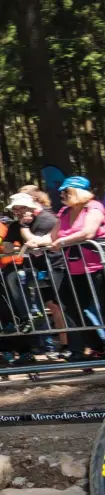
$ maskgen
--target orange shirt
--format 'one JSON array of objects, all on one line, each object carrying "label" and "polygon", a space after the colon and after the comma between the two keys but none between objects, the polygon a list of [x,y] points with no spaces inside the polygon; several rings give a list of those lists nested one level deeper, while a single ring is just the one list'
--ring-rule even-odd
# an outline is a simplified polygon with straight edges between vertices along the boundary
[{"label": "orange shirt", "polygon": [[[12,262],[12,260],[14,260],[16,264],[21,265],[23,262],[23,258],[18,256],[19,255],[16,255],[12,256],[8,255],[4,257],[1,257],[0,260],[0,268],[2,268],[6,266]],[[1,238],[3,242],[4,241],[8,231],[8,226],[4,224],[1,221],[0,224],[0,240]],[[1,244],[0,247],[0,254],[3,254],[4,250],[3,249],[3,244]],[[14,246],[16,246],[21,247],[20,243],[16,242],[14,242]]]},{"label": "orange shirt", "polygon": [[6,225],[1,222],[0,223],[0,238],[2,238],[4,240],[7,234],[8,230],[8,229],[7,225]]}]

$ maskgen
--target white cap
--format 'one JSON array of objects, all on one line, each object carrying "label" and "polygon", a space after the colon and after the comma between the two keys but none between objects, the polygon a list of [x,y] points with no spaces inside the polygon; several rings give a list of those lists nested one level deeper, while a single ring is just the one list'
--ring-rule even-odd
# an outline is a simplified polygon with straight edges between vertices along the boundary
[{"label": "white cap", "polygon": [[27,195],[29,199],[30,197],[32,200],[32,196],[30,194],[22,192],[18,192],[20,193],[16,193],[10,196],[11,201],[12,200],[16,199],[16,201],[19,197],[21,199],[22,198],[27,199]]},{"label": "white cap", "polygon": [[34,209],[36,208],[36,203],[34,203],[32,197],[30,195],[23,193],[25,194],[21,193],[18,193],[10,197],[11,201],[11,202],[6,208],[10,210],[12,210],[12,208],[16,206],[20,206],[27,207],[31,209],[31,208]]}]

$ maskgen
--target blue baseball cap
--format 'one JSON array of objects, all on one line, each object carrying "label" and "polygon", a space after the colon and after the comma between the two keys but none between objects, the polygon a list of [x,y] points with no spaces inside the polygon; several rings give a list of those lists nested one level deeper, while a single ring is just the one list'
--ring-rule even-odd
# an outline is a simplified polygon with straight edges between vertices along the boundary
[{"label": "blue baseball cap", "polygon": [[87,178],[79,176],[73,176],[75,177],[70,177],[64,180],[63,184],[60,186],[59,191],[62,191],[68,188],[73,188],[85,190],[89,190],[91,186],[91,184],[89,180]]}]

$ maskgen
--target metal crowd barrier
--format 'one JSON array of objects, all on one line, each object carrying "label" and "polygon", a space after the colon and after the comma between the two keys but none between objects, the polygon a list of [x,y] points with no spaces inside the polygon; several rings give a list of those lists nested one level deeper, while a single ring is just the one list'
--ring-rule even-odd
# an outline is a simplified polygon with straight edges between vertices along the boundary
[{"label": "metal crowd barrier", "polygon": [[[54,296],[59,307],[64,321],[64,328],[60,329],[52,328],[51,321],[46,309],[37,272],[33,264],[31,254],[26,252],[24,255],[24,260],[27,260],[27,271],[31,278],[31,283],[40,302],[41,312],[43,312],[45,324],[38,329],[35,325],[35,320],[30,309],[24,286],[19,273],[21,268],[24,270],[24,263],[20,266],[17,265],[14,260],[14,256],[12,256],[12,261],[11,266],[15,273],[19,290],[26,310],[27,318],[30,324],[31,330],[29,334],[23,335],[19,325],[19,320],[15,313],[10,293],[8,289],[5,277],[6,268],[0,270],[0,277],[7,306],[10,311],[13,323],[14,330],[10,334],[3,328],[2,319],[0,323],[0,350],[5,352],[5,345],[7,350],[9,343],[14,340],[15,349],[16,351],[18,339],[24,339],[24,344],[27,339],[31,344],[31,339],[37,336],[50,335],[54,336],[54,334],[58,335],[65,332],[69,333],[76,332],[82,332],[96,330],[100,334],[102,339],[105,340],[105,323],[101,313],[100,304],[92,278],[91,274],[88,272],[82,248],[84,243],[78,244],[79,253],[84,265],[84,269],[91,294],[94,308],[93,322],[88,326],[86,326],[84,313],[80,305],[74,284],[72,275],[70,273],[67,260],[64,249],[61,250],[63,263],[61,268],[67,276],[69,284],[73,294],[76,309],[78,312],[79,318],[81,325],[74,328],[73,326],[69,328],[62,302],[59,296],[54,277],[53,269],[51,263],[48,250],[43,249],[43,252],[46,262],[47,282],[43,284],[53,287]],[[71,372],[95,367],[95,369],[104,368],[105,366],[105,359],[88,359],[76,362],[77,361],[62,362],[59,359],[54,362],[36,362],[32,364],[17,366],[8,365],[7,367],[0,367],[0,375],[11,375],[35,373],[41,374],[41,382],[45,383],[52,380],[62,379],[73,376]],[[86,246],[91,245],[92,250],[98,252],[102,266],[103,274],[105,271],[105,239],[99,241],[91,240],[85,242]]]},{"label": "metal crowd barrier", "polygon": [[[52,328],[51,321],[46,309],[38,275],[32,260],[31,254],[25,254],[23,258],[27,260],[28,270],[28,274],[30,277],[30,281],[28,285],[28,290],[31,283],[31,296],[33,287],[40,303],[41,310],[44,316],[45,325],[38,329],[35,323],[26,293],[26,279],[23,285],[19,267],[12,256],[11,270],[15,273],[16,281],[26,313],[30,325],[31,331],[28,335],[29,340],[38,335],[58,335],[65,332],[70,333],[92,331],[93,329],[98,332],[101,338],[105,343],[105,323],[97,293],[92,276],[88,271],[84,256],[83,247],[84,243],[79,243],[78,248],[84,266],[84,270],[91,295],[92,307],[92,312],[89,307],[86,311],[91,313],[91,325],[87,327],[84,312],[81,307],[75,287],[73,277],[69,270],[68,265],[67,252],[65,256],[65,250],[61,249],[63,266],[61,268],[67,276],[70,287],[70,294],[72,292],[75,304],[75,308],[78,313],[80,325],[75,328],[73,326],[68,328],[68,323],[62,302],[57,289],[53,270],[49,256],[48,250],[43,250],[46,264],[47,278],[47,284],[53,288],[54,298],[57,303],[64,321],[64,329]],[[100,495],[105,492],[104,475],[104,468],[105,450],[104,446],[105,426],[105,410],[103,401],[103,409],[93,409],[83,410],[76,411],[72,410],[65,411],[65,406],[63,411],[39,412],[35,411],[28,413],[18,411],[7,413],[1,412],[0,417],[0,426],[25,424],[36,424],[54,422],[66,422],[73,423],[100,422],[104,420],[103,427],[100,431],[92,455],[90,470],[90,491],[91,495],[95,495],[97,487],[97,480]],[[40,362],[32,365],[20,366],[12,366],[0,367],[0,375],[14,375],[34,373],[38,373],[40,378],[38,385],[48,383],[56,382],[58,378],[60,382],[74,379],[73,372],[76,372],[76,382],[79,375],[79,382],[81,379],[81,375],[77,373],[88,368],[105,369],[105,359],[85,360],[82,361],[75,361],[61,362],[58,360],[53,363],[49,362],[44,364]],[[14,306],[11,297],[11,292],[8,287],[7,280],[5,277],[6,269],[0,269],[0,281],[4,299],[10,312],[13,324],[13,333],[9,334],[3,326],[1,319],[0,325],[0,351],[7,349],[14,339],[14,344],[16,350],[18,339],[23,339],[22,329],[20,327],[19,320],[14,310]],[[87,248],[90,244],[93,251],[98,252],[104,276],[105,276],[105,240],[98,242],[94,240],[90,240],[85,243]],[[27,335],[24,335],[24,345],[27,339]],[[22,266],[24,269],[24,262]],[[90,380],[90,376],[87,378]]]}]

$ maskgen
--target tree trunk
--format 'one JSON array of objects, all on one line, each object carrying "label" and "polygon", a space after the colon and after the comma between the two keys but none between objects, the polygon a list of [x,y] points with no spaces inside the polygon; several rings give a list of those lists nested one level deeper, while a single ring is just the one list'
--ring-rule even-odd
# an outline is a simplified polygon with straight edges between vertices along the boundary
[{"label": "tree trunk", "polygon": [[32,172],[31,174],[32,180],[35,175],[36,172],[36,176],[38,183],[39,187],[42,188],[41,174],[39,162],[39,158],[37,154],[37,150],[36,149],[35,144],[31,127],[28,116],[27,118],[26,116],[25,120],[27,128],[29,139],[30,141],[30,145],[32,153]]},{"label": "tree trunk", "polygon": [[9,191],[10,192],[15,189],[16,185],[15,175],[12,164],[11,163],[8,147],[5,134],[4,125],[3,123],[0,123],[0,143],[1,151],[4,167],[4,172],[7,185],[8,185]]},{"label": "tree trunk", "polygon": [[63,126],[61,111],[57,103],[56,94],[52,78],[52,74],[48,56],[48,50],[45,38],[44,28],[41,21],[40,6],[40,0],[18,0],[18,11],[17,22],[18,34],[21,46],[22,61],[25,73],[25,78],[28,84],[34,108],[36,107],[37,114],[39,118],[38,121],[38,127],[41,145],[43,153],[43,164],[50,164],[57,166],[62,169],[65,173],[70,174],[70,164],[68,151]]}]

